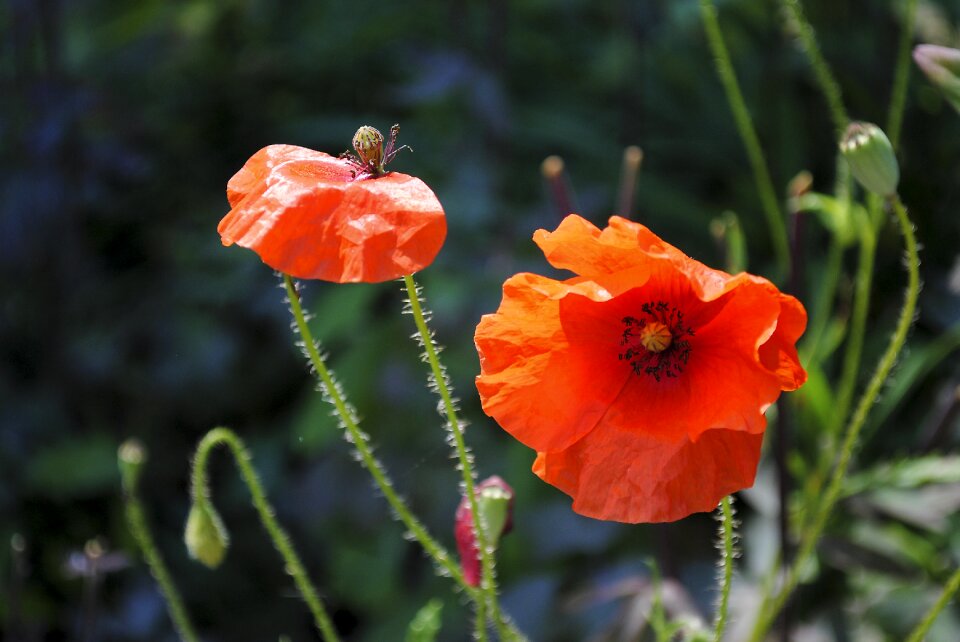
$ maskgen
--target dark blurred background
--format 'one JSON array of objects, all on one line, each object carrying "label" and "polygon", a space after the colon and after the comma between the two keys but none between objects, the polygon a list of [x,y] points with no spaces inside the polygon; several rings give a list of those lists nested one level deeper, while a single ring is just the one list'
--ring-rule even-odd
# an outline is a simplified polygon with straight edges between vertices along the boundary
[{"label": "dark blurred background", "polygon": [[[448,214],[449,238],[435,264],[419,275],[463,410],[482,475],[501,474],[517,491],[515,531],[503,541],[499,570],[506,608],[534,640],[639,639],[637,619],[649,605],[652,558],[670,581],[672,603],[710,617],[714,595],[714,523],[708,514],[662,526],[630,526],[586,520],[570,512],[569,499],[528,472],[533,456],[481,414],[472,381],[478,369],[471,328],[498,305],[502,280],[519,270],[548,271],[529,238],[537,227],[553,227],[561,218],[539,171],[544,156],[562,155],[578,212],[600,225],[613,213],[630,216],[709,264],[723,265],[708,224],[726,210],[736,211],[747,237],[751,272],[775,276],[772,250],[750,170],[712,64],[695,0],[584,0],[353,2],[234,0],[7,0],[0,9],[0,629],[11,640],[175,640],[156,585],[137,554],[123,517],[115,449],[126,437],[138,437],[150,452],[141,490],[156,537],[205,640],[316,640],[307,612],[260,527],[227,456],[214,457],[214,498],[234,539],[227,561],[213,572],[188,559],[180,537],[188,508],[189,458],[198,439],[214,425],[230,425],[249,443],[268,490],[344,633],[351,640],[398,640],[415,611],[433,595],[445,601],[443,640],[467,640],[470,610],[403,533],[349,451],[295,348],[277,278],[251,251],[221,246],[215,225],[226,211],[225,182],[256,149],[283,141],[335,153],[345,150],[357,125],[402,126],[401,141],[417,151],[400,155],[391,168],[421,177],[436,191]],[[418,354],[398,283],[347,285],[312,283],[304,291],[315,329],[395,482],[435,535],[451,547],[458,479]],[[832,125],[794,33],[774,2],[718,1],[722,26],[779,190],[800,170],[811,170],[817,191],[831,191],[836,150]],[[960,321],[960,306],[949,285],[960,239],[960,119],[915,69],[909,87],[902,151],[903,193],[918,227],[926,286],[913,345],[925,346]],[[939,532],[897,522],[935,549],[939,566],[892,575],[892,589],[879,595],[857,583],[872,557],[824,556],[821,583],[797,596],[804,640],[827,639],[839,631],[883,631],[898,640],[918,615],[960,546],[960,529],[947,502]],[[854,118],[885,123],[903,1],[805,2]],[[960,378],[947,359],[913,385],[864,449],[863,465],[920,449],[921,433]],[[888,336],[904,284],[897,231],[888,225],[880,244],[865,377]],[[747,556],[739,608],[749,608],[751,572],[776,545],[775,487],[764,463],[757,490],[740,502]],[[915,40],[959,46],[960,5],[953,0],[922,0]],[[645,151],[634,212],[614,212],[622,150],[635,143]],[[117,570],[90,578],[82,561],[89,541],[117,555]],[[813,221],[805,239],[811,286],[824,259],[826,233]],[[904,618],[889,616],[904,600],[901,586],[919,587]],[[957,445],[953,425],[937,445],[940,453]],[[844,278],[837,306],[849,306],[850,279]]]}]

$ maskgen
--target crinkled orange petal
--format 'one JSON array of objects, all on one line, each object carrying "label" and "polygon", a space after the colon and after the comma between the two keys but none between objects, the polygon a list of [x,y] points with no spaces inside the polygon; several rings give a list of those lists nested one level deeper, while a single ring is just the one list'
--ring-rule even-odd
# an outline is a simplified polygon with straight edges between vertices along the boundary
[{"label": "crinkled orange petal", "polygon": [[[630,373],[626,368],[597,368],[597,353],[608,348],[602,341],[609,335],[608,331],[586,333],[570,337],[561,324],[561,299],[574,292],[586,301],[588,296],[602,298],[607,294],[586,284],[566,283],[531,274],[517,274],[503,285],[503,300],[496,314],[484,315],[476,331],[475,340],[481,363],[481,373],[476,382],[485,412],[494,418],[518,440],[534,449],[553,450],[564,448],[592,429],[616,397]],[[586,325],[611,326],[611,319],[603,317],[591,317],[580,320]]]},{"label": "crinkled orange petal", "polygon": [[800,363],[795,344],[806,328],[807,316],[805,309],[796,298],[777,292],[780,303],[780,311],[777,327],[771,339],[759,348],[760,361],[770,370],[776,373],[783,391],[796,390],[806,382],[807,374]]},{"label": "crinkled orange petal", "polygon": [[225,246],[234,243],[256,251],[263,261],[275,269],[295,277],[342,282],[378,282],[394,279],[421,270],[433,261],[446,237],[446,223],[442,207],[433,192],[419,179],[393,172],[378,178],[354,179],[350,163],[326,154],[290,145],[274,145],[260,151],[228,182],[228,197],[233,208],[221,221],[218,228]]},{"label": "crinkled orange petal", "polygon": [[676,521],[693,513],[714,510],[723,496],[753,485],[760,454],[762,435],[722,429],[707,430],[696,440],[685,438],[673,441],[663,441],[647,435],[613,429],[594,431],[572,446],[560,452],[538,453],[532,472],[572,497],[574,511],[592,518],[632,523]]}]

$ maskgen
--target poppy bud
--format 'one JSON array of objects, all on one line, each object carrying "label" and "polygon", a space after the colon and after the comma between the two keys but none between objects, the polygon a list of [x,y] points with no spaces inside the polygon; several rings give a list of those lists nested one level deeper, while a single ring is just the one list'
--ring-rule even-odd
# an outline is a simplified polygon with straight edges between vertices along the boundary
[{"label": "poppy bud", "polygon": [[141,442],[136,439],[128,439],[118,448],[118,464],[120,469],[122,482],[124,489],[127,493],[133,493],[143,466],[147,458],[146,450]]},{"label": "poppy bud", "polygon": [[384,138],[380,131],[371,126],[363,126],[358,129],[353,138],[352,144],[361,162],[365,165],[381,170],[383,163],[383,148]]},{"label": "poppy bud", "polygon": [[[475,487],[478,510],[481,515],[487,542],[490,549],[495,549],[501,536],[512,530],[512,514],[514,493],[511,487],[498,476],[491,476]],[[470,503],[468,497],[463,497],[456,511],[455,524],[455,536],[465,580],[470,586],[478,586],[481,578],[481,565],[479,551],[476,541]]]},{"label": "poppy bud", "polygon": [[848,127],[839,145],[841,151],[848,162],[853,175],[864,188],[886,198],[896,193],[899,177],[899,167],[890,141],[881,129],[874,124],[862,122],[853,122]]},{"label": "poppy bud", "polygon": [[950,103],[960,112],[960,50],[941,46],[924,44],[916,47],[913,52],[914,60],[931,82],[938,87]]},{"label": "poppy bud", "polygon": [[222,562],[229,544],[229,537],[220,517],[210,504],[202,505],[195,503],[191,508],[186,525],[184,539],[190,556],[212,569],[218,567]]}]

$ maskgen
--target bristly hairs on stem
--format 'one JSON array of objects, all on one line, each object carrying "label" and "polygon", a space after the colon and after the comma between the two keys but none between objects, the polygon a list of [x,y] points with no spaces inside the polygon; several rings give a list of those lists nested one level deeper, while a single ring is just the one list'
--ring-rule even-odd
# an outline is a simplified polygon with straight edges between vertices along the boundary
[{"label": "bristly hairs on stem", "polygon": [[888,200],[897,218],[907,258],[908,282],[901,311],[893,334],[846,427],[838,458],[821,500],[802,534],[797,554],[784,579],[783,585],[776,597],[771,600],[765,599],[760,609],[750,640],[756,642],[762,639],[800,580],[800,573],[813,553],[835,505],[840,497],[843,481],[858,445],[861,430],[903,348],[915,317],[917,301],[920,289],[918,247],[913,226],[906,209],[898,195],[894,194]]},{"label": "bristly hairs on stem", "polygon": [[734,560],[739,557],[739,538],[736,529],[740,522],[735,519],[736,510],[733,505],[733,496],[727,496],[722,499],[716,516],[719,522],[717,547],[721,554],[718,564],[718,582],[720,587],[713,626],[714,634],[713,638],[714,642],[721,642],[728,618],[729,600],[731,589],[734,566]]},{"label": "bristly hairs on stem", "polygon": [[269,503],[258,476],[252,464],[252,458],[241,439],[232,431],[222,426],[209,431],[198,444],[192,472],[192,498],[194,505],[210,506],[210,496],[207,469],[210,453],[217,445],[225,445],[233,457],[241,476],[251,495],[253,505],[274,546],[284,561],[286,570],[292,577],[314,618],[315,624],[324,642],[340,642],[335,628],[288,535],[276,519],[274,507]]},{"label": "bristly hairs on stem", "polygon": [[371,475],[376,486],[387,501],[394,517],[403,523],[405,530],[404,537],[409,540],[417,541],[431,559],[438,574],[453,579],[462,590],[474,601],[482,599],[479,590],[467,584],[461,571],[451,556],[427,531],[411,512],[393,486],[382,465],[375,457],[367,436],[360,430],[357,419],[344,393],[329,370],[309,329],[296,284],[289,275],[282,274],[283,286],[287,295],[287,301],[300,339],[299,343],[306,354],[311,370],[317,378],[325,401],[331,404],[348,441],[355,448],[355,456]]},{"label": "bristly hairs on stem", "polygon": [[[464,440],[463,426],[457,415],[457,401],[453,396],[447,373],[438,356],[439,352],[435,343],[433,334],[427,325],[429,314],[425,309],[421,290],[411,275],[405,275],[403,279],[407,296],[404,312],[412,315],[416,324],[419,344],[425,349],[421,358],[430,364],[431,373],[428,377],[429,386],[441,397],[437,409],[445,420],[448,434],[452,436],[463,481],[462,490],[470,505],[475,535],[481,561],[481,591],[485,597],[487,609],[502,641],[523,639],[520,633],[512,627],[500,609],[497,596],[494,552],[490,546],[483,514],[479,511],[475,488],[475,476],[472,456]],[[486,624],[478,621],[475,632],[479,640],[486,639]]]},{"label": "bristly hairs on stem", "polygon": [[146,459],[146,452],[137,440],[127,440],[120,448],[118,454],[123,484],[123,497],[126,521],[144,560],[156,581],[166,602],[169,615],[182,642],[199,642],[200,639],[189,617],[181,596],[163,559],[153,539],[138,492],[138,479],[141,467]]}]

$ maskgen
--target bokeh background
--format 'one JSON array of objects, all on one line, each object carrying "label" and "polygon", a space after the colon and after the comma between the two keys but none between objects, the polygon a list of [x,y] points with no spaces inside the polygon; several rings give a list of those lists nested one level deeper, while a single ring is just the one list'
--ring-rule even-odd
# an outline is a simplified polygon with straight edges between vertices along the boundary
[{"label": "bokeh background", "polygon": [[[668,605],[710,617],[713,597],[715,522],[706,514],[668,525],[629,526],[586,520],[571,512],[567,498],[529,473],[533,455],[481,414],[472,381],[478,370],[471,328],[498,305],[502,280],[518,271],[548,271],[529,238],[561,217],[539,170],[546,155],[562,155],[577,211],[599,225],[615,212],[641,221],[696,258],[723,265],[708,224],[726,210],[737,212],[746,235],[751,272],[777,276],[750,169],[712,64],[695,0],[583,0],[351,2],[236,0],[8,0],[0,10],[0,633],[10,640],[175,640],[155,582],[139,559],[123,518],[116,449],[125,438],[138,437],[150,451],[141,491],[160,547],[206,640],[315,640],[307,613],[258,523],[227,456],[214,458],[214,498],[234,538],[226,563],[213,572],[188,559],[180,537],[188,508],[189,458],[198,439],[216,424],[233,427],[248,443],[271,496],[347,638],[398,641],[416,610],[434,595],[445,602],[442,640],[467,640],[470,610],[402,532],[344,442],[295,348],[277,278],[252,252],[221,246],[215,225],[226,211],[225,182],[260,146],[285,141],[338,154],[360,124],[402,125],[401,140],[416,150],[400,154],[392,168],[421,177],[436,191],[448,214],[449,238],[436,263],[420,275],[483,476],[501,474],[517,490],[515,531],[503,541],[499,567],[505,607],[534,640],[635,640],[651,597],[651,559],[666,578]],[[921,310],[896,393],[861,454],[861,469],[911,453],[934,453],[934,481],[883,503],[854,497],[820,549],[817,583],[800,591],[793,609],[799,639],[903,639],[960,553],[956,414],[950,415],[960,368],[942,358],[944,333],[960,322],[956,265],[960,236],[960,119],[915,69],[910,82],[902,152],[903,191],[924,246]],[[398,283],[342,286],[311,282],[304,292],[314,326],[393,479],[433,532],[451,548],[458,479],[418,354]],[[792,27],[774,2],[718,1],[724,32],[779,190],[800,170],[811,170],[816,191],[831,191],[836,150],[832,126]],[[808,0],[806,8],[855,118],[885,123],[903,2]],[[755,490],[741,499],[745,557],[734,608],[749,611],[755,577],[776,547],[776,486],[766,460]],[[897,231],[888,225],[880,241],[864,378],[890,332],[904,282]],[[953,0],[921,0],[915,41],[959,46],[960,6]],[[622,150],[633,143],[645,151],[634,212],[614,211]],[[827,235],[814,220],[805,233],[809,288],[816,287]],[[82,553],[91,540],[112,554],[115,569],[90,577]],[[793,457],[797,472],[820,442],[801,427]],[[960,640],[957,611],[941,617],[932,639]],[[836,305],[843,319],[852,284],[845,276]]]}]

